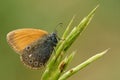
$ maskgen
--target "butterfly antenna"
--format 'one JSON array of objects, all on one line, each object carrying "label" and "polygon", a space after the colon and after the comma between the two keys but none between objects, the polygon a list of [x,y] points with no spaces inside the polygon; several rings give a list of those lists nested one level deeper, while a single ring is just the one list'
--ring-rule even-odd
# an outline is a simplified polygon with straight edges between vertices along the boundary
[{"label": "butterfly antenna", "polygon": [[59,27],[63,27],[63,23],[59,23],[55,28],[54,32],[57,34],[58,28]]}]

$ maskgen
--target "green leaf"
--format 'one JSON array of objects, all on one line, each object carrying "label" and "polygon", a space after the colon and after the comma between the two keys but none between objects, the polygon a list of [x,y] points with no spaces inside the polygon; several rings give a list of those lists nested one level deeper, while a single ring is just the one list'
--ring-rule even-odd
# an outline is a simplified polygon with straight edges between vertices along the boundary
[{"label": "green leaf", "polygon": [[73,68],[68,71],[61,76],[58,80],[65,80],[77,72],[84,68],[90,64],[94,61],[95,61],[103,56],[109,49],[106,50],[100,53],[95,55],[84,62]]}]

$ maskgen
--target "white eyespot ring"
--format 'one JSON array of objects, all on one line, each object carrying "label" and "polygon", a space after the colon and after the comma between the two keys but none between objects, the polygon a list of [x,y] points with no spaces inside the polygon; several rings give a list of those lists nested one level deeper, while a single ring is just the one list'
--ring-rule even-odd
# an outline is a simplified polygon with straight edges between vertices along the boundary
[{"label": "white eyespot ring", "polygon": [[31,46],[27,46],[26,49],[28,52],[31,48]]}]

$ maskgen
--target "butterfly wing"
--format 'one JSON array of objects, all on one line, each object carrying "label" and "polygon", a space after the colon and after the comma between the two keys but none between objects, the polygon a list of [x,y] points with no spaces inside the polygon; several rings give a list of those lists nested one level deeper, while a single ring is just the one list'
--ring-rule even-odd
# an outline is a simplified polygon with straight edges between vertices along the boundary
[{"label": "butterfly wing", "polygon": [[20,54],[20,53],[26,46],[39,39],[43,37],[42,36],[49,34],[45,31],[38,29],[27,28],[25,29],[19,29],[12,31],[7,34],[7,40],[10,45],[16,52]]}]

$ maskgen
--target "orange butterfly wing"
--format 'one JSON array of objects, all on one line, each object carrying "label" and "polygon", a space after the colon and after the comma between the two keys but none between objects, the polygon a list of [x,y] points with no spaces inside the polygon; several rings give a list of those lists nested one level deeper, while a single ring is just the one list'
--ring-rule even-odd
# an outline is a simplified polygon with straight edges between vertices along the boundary
[{"label": "orange butterfly wing", "polygon": [[49,34],[45,31],[38,29],[27,28],[25,29],[21,29],[15,30],[11,32],[10,31],[7,35],[7,40],[10,45],[15,51],[19,53],[21,51],[28,45],[37,40],[41,38],[42,38],[42,36]]}]

